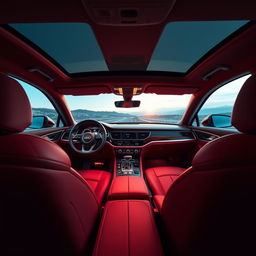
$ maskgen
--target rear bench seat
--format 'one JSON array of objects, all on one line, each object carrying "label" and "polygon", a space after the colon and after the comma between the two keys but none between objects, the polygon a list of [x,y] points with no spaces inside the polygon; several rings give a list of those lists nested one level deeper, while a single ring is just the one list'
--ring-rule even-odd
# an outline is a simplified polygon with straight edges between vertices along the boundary
[{"label": "rear bench seat", "polygon": [[159,236],[154,219],[150,203],[146,200],[118,200],[114,201],[108,201],[106,204],[103,216],[101,222],[93,254],[95,256],[140,256],[144,255],[151,256],[159,256],[164,255]]}]

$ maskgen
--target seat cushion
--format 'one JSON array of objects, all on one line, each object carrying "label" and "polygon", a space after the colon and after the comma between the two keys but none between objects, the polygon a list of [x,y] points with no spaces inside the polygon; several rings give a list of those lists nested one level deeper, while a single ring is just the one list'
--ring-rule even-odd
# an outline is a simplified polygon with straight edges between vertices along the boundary
[{"label": "seat cushion", "polygon": [[79,173],[87,182],[94,193],[100,205],[106,192],[110,184],[111,178],[111,173],[107,172],[108,171],[96,170],[83,170],[79,171]]},{"label": "seat cushion", "polygon": [[183,173],[186,169],[178,167],[171,167],[167,166],[165,167],[158,167],[150,168],[145,171],[146,177],[150,187],[154,195],[165,195],[172,184],[179,176],[182,172]]},{"label": "seat cushion", "polygon": [[159,256],[164,255],[161,243],[155,222],[151,206],[148,200],[117,200],[107,202],[101,222],[94,250],[93,256],[109,256],[107,255],[116,256],[140,256],[144,255],[151,256]]}]

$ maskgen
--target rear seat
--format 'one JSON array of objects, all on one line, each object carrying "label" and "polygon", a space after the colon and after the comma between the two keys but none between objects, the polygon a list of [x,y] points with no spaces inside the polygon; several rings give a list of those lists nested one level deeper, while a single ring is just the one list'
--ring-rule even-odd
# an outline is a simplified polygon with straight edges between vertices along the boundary
[{"label": "rear seat", "polygon": [[106,204],[103,216],[101,222],[93,254],[95,256],[140,256],[144,255],[151,256],[160,256],[164,254],[158,232],[156,226],[151,206],[148,200],[117,200],[115,201],[108,201]]}]

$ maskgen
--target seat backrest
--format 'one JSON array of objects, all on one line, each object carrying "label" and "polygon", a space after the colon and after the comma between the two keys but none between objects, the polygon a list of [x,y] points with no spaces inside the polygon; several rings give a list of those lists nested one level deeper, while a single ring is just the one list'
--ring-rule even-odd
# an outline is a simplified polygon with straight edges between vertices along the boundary
[{"label": "seat backrest", "polygon": [[[17,82],[0,74],[0,96],[1,108],[7,117],[0,120],[0,130],[4,135],[0,136],[0,202],[1,206],[0,215],[0,242],[0,255],[81,255],[85,252],[98,215],[99,206],[95,197],[88,185],[78,173],[72,170],[70,160],[66,153],[54,143],[38,136],[17,133],[26,128],[31,122],[31,110],[26,94]],[[20,109],[16,113],[15,106]]]},{"label": "seat backrest", "polygon": [[174,255],[256,255],[255,237],[256,227],[256,207],[254,206],[256,194],[256,139],[256,79],[253,75],[245,83],[240,92],[236,101],[232,115],[232,122],[235,127],[243,133],[225,136],[209,143],[199,150],[192,162],[192,167],[179,177],[170,188],[164,200],[161,212],[171,246]]}]

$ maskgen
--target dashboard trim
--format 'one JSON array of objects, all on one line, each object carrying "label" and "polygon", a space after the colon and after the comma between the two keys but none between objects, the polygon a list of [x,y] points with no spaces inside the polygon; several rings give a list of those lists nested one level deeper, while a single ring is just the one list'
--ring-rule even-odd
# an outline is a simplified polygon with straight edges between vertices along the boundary
[{"label": "dashboard trim", "polygon": [[175,139],[173,140],[165,140],[155,141],[151,141],[141,146],[116,146],[111,143],[112,142],[106,141],[106,143],[107,143],[114,148],[142,148],[146,147],[151,144],[167,144],[165,143],[172,144],[184,142],[196,142],[196,139]]}]

